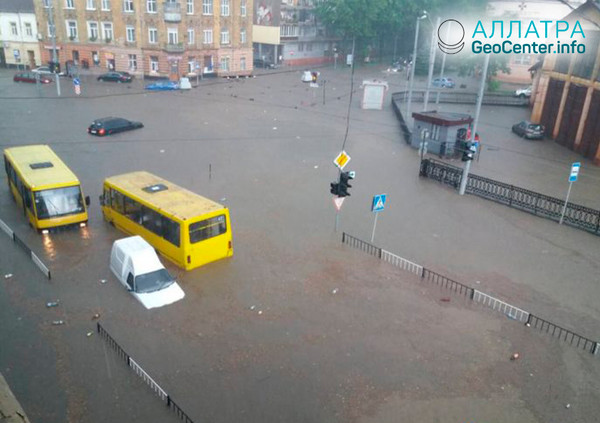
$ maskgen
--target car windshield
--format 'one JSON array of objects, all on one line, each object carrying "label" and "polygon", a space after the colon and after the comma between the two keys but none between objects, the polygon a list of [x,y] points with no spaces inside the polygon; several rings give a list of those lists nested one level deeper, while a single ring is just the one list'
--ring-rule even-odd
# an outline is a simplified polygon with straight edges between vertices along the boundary
[{"label": "car windshield", "polygon": [[79,185],[70,187],[37,191],[34,194],[36,210],[38,219],[46,219],[84,212],[84,206],[81,191]]},{"label": "car windshield", "polygon": [[148,293],[153,292],[164,289],[174,283],[173,277],[169,274],[167,270],[163,268],[152,272],[136,276],[135,279],[135,291],[138,293]]},{"label": "car windshield", "polygon": [[529,124],[529,128],[533,130],[542,130],[541,125],[537,124]]}]

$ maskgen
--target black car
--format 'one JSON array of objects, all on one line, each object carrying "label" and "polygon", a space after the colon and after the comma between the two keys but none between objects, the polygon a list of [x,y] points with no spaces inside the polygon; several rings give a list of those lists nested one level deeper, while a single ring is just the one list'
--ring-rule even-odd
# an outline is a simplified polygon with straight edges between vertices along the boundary
[{"label": "black car", "polygon": [[522,121],[512,126],[512,132],[518,135],[527,139],[542,139],[544,136],[544,126],[539,124],[535,124],[528,121]]},{"label": "black car", "polygon": [[130,121],[126,119],[115,117],[105,117],[107,118],[96,119],[88,128],[88,133],[99,136],[104,136],[119,132],[141,128],[144,126],[141,122]]},{"label": "black car", "polygon": [[254,68],[273,69],[277,67],[273,62],[267,60],[259,59],[255,59],[254,58],[253,63]]},{"label": "black car", "polygon": [[108,81],[121,83],[124,82],[131,82],[133,78],[129,73],[125,72],[108,72],[98,76],[97,80],[100,81]]}]

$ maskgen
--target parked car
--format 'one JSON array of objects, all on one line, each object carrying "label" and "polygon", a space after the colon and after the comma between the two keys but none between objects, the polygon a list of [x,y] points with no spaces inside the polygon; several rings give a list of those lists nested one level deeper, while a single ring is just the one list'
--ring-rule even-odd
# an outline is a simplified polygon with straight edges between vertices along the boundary
[{"label": "parked car", "polygon": [[453,79],[451,78],[444,77],[442,78],[437,78],[433,80],[432,85],[432,86],[436,87],[449,88],[453,88],[455,87],[455,83]]},{"label": "parked car", "polygon": [[160,80],[153,83],[146,85],[145,89],[150,90],[178,90],[180,87],[178,83],[174,81],[166,80]]},{"label": "parked car", "polygon": [[521,89],[517,89],[515,92],[515,96],[518,97],[523,98],[527,98],[531,97],[532,90],[532,86],[528,86],[528,87]]},{"label": "parked car", "polygon": [[97,80],[100,81],[108,81],[121,83],[124,82],[131,82],[133,78],[133,76],[128,73],[124,72],[108,72],[98,76]]},{"label": "parked car", "polygon": [[36,83],[38,78],[40,83],[47,84],[52,82],[52,78],[47,75],[38,74],[30,72],[22,72],[14,75],[13,80],[15,82]]},{"label": "parked car", "polygon": [[87,130],[89,134],[100,136],[105,136],[120,132],[141,128],[144,126],[141,122],[130,121],[126,119],[115,117],[107,117],[95,120],[94,120]]},{"label": "parked car", "polygon": [[262,59],[255,59],[254,58],[253,63],[254,68],[273,69],[274,69],[278,66],[274,64],[274,63],[268,60]]},{"label": "parked car", "polygon": [[185,293],[161,263],[153,247],[140,236],[134,236],[115,241],[111,250],[110,263],[110,269],[117,278],[133,295],[139,301],[148,309],[159,307],[173,303],[184,298]]},{"label": "parked car", "polygon": [[544,136],[544,126],[540,124],[535,124],[528,121],[522,121],[512,126],[512,132],[518,135],[527,139],[542,139]]}]

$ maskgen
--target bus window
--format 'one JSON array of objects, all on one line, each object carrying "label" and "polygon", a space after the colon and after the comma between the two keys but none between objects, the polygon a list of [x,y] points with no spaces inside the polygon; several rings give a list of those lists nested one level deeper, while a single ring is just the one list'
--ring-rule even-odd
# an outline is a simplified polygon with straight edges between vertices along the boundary
[{"label": "bus window", "polygon": [[226,219],[224,215],[220,215],[215,217],[194,223],[190,224],[189,229],[191,243],[196,243],[222,234],[226,232]]},{"label": "bus window", "polygon": [[34,191],[36,209],[38,219],[45,219],[69,215],[73,214],[85,212],[81,192],[79,186],[70,187],[38,191]]},{"label": "bus window", "polygon": [[164,229],[163,236],[169,242],[178,247],[180,246],[180,227],[179,223],[172,220],[162,215],[163,225]]},{"label": "bus window", "polygon": [[123,205],[124,201],[124,195],[117,191],[113,189],[111,191],[111,205],[113,209],[117,212],[121,214],[124,214],[124,209]]},{"label": "bus window", "polygon": [[142,223],[141,216],[142,218],[142,208],[141,204],[126,196],[124,196],[124,213],[126,217],[133,221],[137,223]]}]

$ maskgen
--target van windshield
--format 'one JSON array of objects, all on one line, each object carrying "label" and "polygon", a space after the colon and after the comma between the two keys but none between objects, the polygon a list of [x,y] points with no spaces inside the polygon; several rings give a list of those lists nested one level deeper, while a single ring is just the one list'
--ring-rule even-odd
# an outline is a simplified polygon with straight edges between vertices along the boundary
[{"label": "van windshield", "polygon": [[165,288],[169,286],[174,283],[173,279],[166,269],[160,269],[153,272],[148,273],[136,276],[135,279],[135,291],[138,293],[148,293],[160,290]]}]

